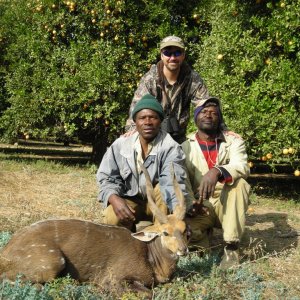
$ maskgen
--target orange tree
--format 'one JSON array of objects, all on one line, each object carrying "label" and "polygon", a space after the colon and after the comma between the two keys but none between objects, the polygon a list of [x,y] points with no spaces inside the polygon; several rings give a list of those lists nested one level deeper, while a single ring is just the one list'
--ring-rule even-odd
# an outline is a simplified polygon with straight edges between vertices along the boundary
[{"label": "orange tree", "polygon": [[248,0],[218,1],[204,0],[200,1],[168,0],[154,1],[130,0],[78,0],[74,1],[42,0],[0,0],[0,91],[0,134],[3,139],[12,139],[23,135],[35,138],[56,138],[67,143],[75,139],[93,143],[95,161],[99,161],[108,144],[122,132],[133,93],[140,78],[158,58],[157,46],[162,37],[172,34],[182,36],[188,44],[188,60],[206,81],[211,94],[218,96],[222,99],[225,117],[229,127],[243,135],[247,142],[251,160],[264,158],[269,162],[294,162],[299,152],[299,21],[298,14],[300,7],[299,0]]},{"label": "orange tree", "polygon": [[107,0],[102,1],[88,0],[65,1],[45,0],[2,0],[0,4],[4,12],[0,21],[3,54],[1,58],[6,66],[1,78],[5,83],[3,88],[6,92],[5,105],[1,112],[0,124],[2,139],[12,140],[20,135],[33,138],[54,138],[68,143],[75,139],[92,143],[94,151],[93,161],[99,161],[111,140],[122,132],[136,84],[142,75],[157,58],[157,46],[162,37],[171,34],[178,34],[195,44],[202,30],[194,20],[185,18],[196,0],[184,5],[184,1],[162,1],[158,3],[141,1]]},{"label": "orange tree", "polygon": [[287,0],[277,1],[262,0],[230,1],[221,0],[216,2],[210,1],[201,1],[196,13],[210,24],[210,30],[203,43],[198,45],[197,50],[199,54],[195,67],[205,78],[211,94],[219,96],[222,100],[224,113],[228,127],[242,135],[247,141],[250,160],[262,160],[268,163],[292,163],[295,168],[299,167],[300,135],[299,101],[300,83],[299,79],[300,73],[299,63],[300,55],[299,49],[300,43],[299,37],[300,21],[299,17],[300,1]]}]

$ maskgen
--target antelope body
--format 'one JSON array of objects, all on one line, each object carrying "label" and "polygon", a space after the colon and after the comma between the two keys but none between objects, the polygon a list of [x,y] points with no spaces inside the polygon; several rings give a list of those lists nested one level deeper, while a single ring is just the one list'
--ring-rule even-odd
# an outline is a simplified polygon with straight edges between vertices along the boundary
[{"label": "antelope body", "polygon": [[[22,229],[15,233],[9,243],[5,246],[0,254],[0,277],[15,281],[17,274],[22,274],[22,278],[37,283],[44,283],[68,274],[73,278],[81,282],[90,281],[108,289],[113,282],[117,286],[125,281],[131,284],[138,283],[150,288],[153,284],[167,282],[174,273],[179,256],[187,253],[186,230],[186,225],[183,220],[185,213],[185,205],[182,193],[178,189],[178,184],[174,178],[174,186],[179,203],[171,215],[165,215],[158,209],[153,200],[153,188],[148,179],[147,192],[149,205],[157,221],[154,225],[148,227],[142,231],[133,234],[126,228],[73,219],[51,220],[41,221]],[[147,178],[147,171],[143,169]]]}]

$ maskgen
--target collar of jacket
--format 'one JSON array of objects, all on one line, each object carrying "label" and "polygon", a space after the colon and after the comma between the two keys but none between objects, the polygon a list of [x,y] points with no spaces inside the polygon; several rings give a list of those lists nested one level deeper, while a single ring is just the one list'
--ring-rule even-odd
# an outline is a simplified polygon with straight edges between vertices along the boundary
[{"label": "collar of jacket", "polygon": [[[218,136],[217,135],[217,139],[223,142],[227,142],[227,140],[223,132],[220,132]],[[197,132],[193,132],[193,133],[188,134],[187,138],[191,141],[196,141],[196,137],[195,136]]]},{"label": "collar of jacket", "polygon": [[[127,138],[126,139],[126,143],[122,143],[125,145],[120,149],[120,154],[124,157],[128,159],[134,157],[134,150],[133,152],[135,142],[138,137],[139,137],[139,133],[137,132]],[[149,156],[152,156],[157,155],[159,146],[162,142],[166,134],[164,133],[160,130],[155,140],[153,147]]]},{"label": "collar of jacket", "polygon": [[[228,153],[230,145],[232,144],[232,139],[222,131],[217,138],[221,141],[220,146],[218,153],[218,161],[217,163],[224,161],[226,156],[226,153]],[[201,155],[203,155],[200,147],[195,144],[194,142],[197,142],[195,135],[196,133],[195,131],[187,136],[188,141],[190,141],[190,142],[191,147],[198,149],[201,153]],[[203,158],[204,160],[204,155]]]}]

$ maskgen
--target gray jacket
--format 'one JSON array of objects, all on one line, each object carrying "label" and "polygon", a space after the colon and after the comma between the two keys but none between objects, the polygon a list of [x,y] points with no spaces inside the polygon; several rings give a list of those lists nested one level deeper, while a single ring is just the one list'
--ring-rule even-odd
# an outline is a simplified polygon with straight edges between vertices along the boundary
[{"label": "gray jacket", "polygon": [[[111,195],[115,194],[121,197],[140,197],[146,200],[145,179],[144,174],[138,175],[136,167],[136,153],[134,150],[134,144],[138,136],[137,131],[134,135],[127,137],[120,137],[110,146],[103,158],[97,173],[97,180],[100,186],[99,198],[105,208],[108,204],[108,200]],[[171,174],[171,164],[173,163],[176,178],[183,192],[187,202],[187,209],[191,204],[191,200],[187,192],[185,182],[186,178],[185,157],[180,145],[173,140],[170,135],[165,132],[160,131],[154,143],[152,150],[144,162],[144,165],[148,170],[153,186],[159,183],[162,195],[171,213],[176,206],[177,202],[174,190]]]}]

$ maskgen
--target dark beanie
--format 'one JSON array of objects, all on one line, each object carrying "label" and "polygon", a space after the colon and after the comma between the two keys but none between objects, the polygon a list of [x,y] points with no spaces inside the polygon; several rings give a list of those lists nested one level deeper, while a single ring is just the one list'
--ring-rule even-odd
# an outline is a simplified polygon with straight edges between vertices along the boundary
[{"label": "dark beanie", "polygon": [[138,101],[134,108],[132,112],[132,119],[135,121],[136,114],[140,111],[144,109],[150,109],[158,113],[159,116],[162,121],[164,118],[164,114],[163,109],[161,105],[157,100],[155,97],[150,94],[147,94],[143,96],[140,101]]}]

